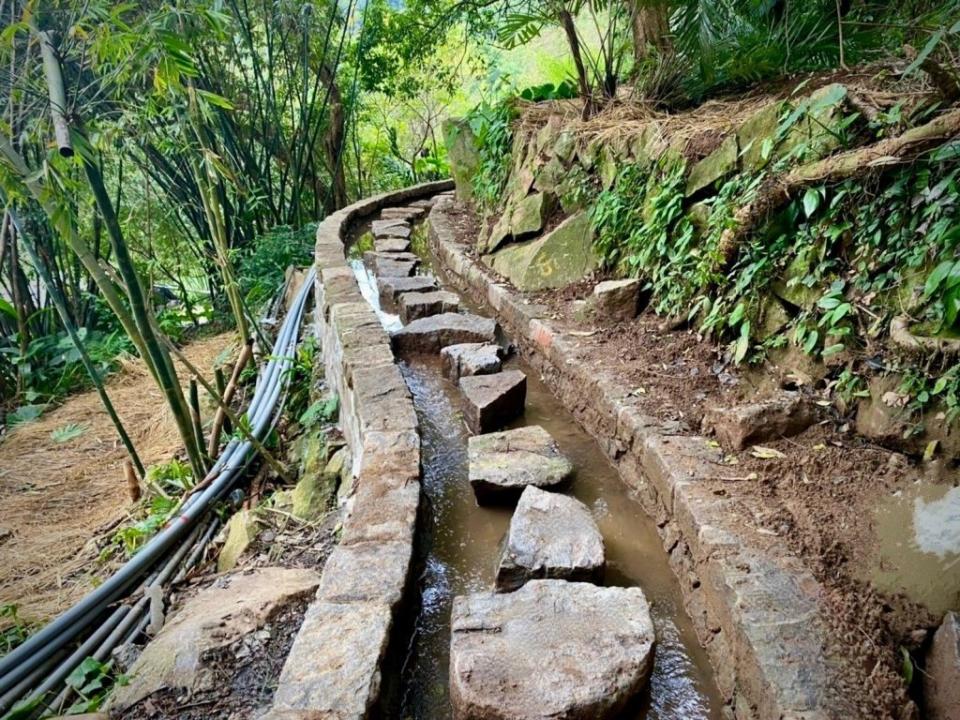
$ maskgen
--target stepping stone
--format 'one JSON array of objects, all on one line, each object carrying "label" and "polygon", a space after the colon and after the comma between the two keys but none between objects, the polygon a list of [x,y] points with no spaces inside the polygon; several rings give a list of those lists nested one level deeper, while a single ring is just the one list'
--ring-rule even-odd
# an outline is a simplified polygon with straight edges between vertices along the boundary
[{"label": "stepping stone", "polygon": [[465,419],[472,432],[479,434],[497,430],[524,413],[526,390],[526,377],[523,372],[516,370],[509,370],[490,375],[479,375],[460,377],[459,385],[465,399]]},{"label": "stepping stone", "polygon": [[366,251],[363,256],[364,261],[372,266],[376,270],[379,262],[387,261],[392,262],[410,262],[419,263],[419,257],[413,253],[409,252],[391,252],[383,253],[375,251]]},{"label": "stepping stone", "polygon": [[410,277],[378,277],[377,281],[381,300],[392,303],[397,301],[400,295],[407,293],[428,292],[439,289],[435,277],[425,275]]},{"label": "stepping stone", "polygon": [[408,230],[411,228],[405,220],[393,218],[395,219],[377,220],[371,221],[371,232],[376,236],[392,229]]},{"label": "stepping stone", "polygon": [[652,665],[655,636],[647,602],[640,588],[604,588],[584,583],[574,583],[558,580],[533,580],[512,594],[480,593],[455,598],[452,610],[449,683],[454,719],[501,719],[563,718],[567,720],[594,720],[614,717],[646,684]]},{"label": "stepping stone", "polygon": [[399,238],[382,238],[374,241],[375,250],[379,253],[403,253],[409,251],[410,243],[409,239]]},{"label": "stepping stone", "polygon": [[383,208],[380,212],[380,218],[386,220],[400,219],[408,222],[422,217],[426,212],[426,208],[411,206],[405,206],[401,207],[393,207]]},{"label": "stepping stone", "polygon": [[444,375],[452,380],[456,381],[462,376],[489,374],[500,372],[501,368],[500,347],[496,345],[479,343],[463,343],[442,348],[441,354]]},{"label": "stepping stone", "polygon": [[418,263],[414,261],[401,261],[384,259],[377,261],[375,271],[378,276],[385,277],[408,277],[414,274],[416,268]]},{"label": "stepping stone", "polygon": [[393,349],[400,354],[421,353],[438,354],[444,346],[467,342],[479,342],[490,343],[495,339],[496,324],[494,320],[467,313],[444,313],[415,320],[392,334]]},{"label": "stepping stone", "polygon": [[572,497],[542,490],[531,484],[524,489],[511,521],[505,546],[499,562],[496,579],[496,590],[504,592],[514,591],[531,579],[555,579],[594,582],[600,578],[605,562],[604,544],[599,530],[587,506]]},{"label": "stepping stone", "polygon": [[416,200],[408,204],[410,207],[421,208],[426,210],[430,210],[433,206],[435,204],[435,200],[431,198],[423,199]]},{"label": "stepping stone", "polygon": [[410,293],[402,295],[399,304],[399,314],[403,323],[408,323],[417,319],[445,313],[456,312],[459,308],[459,296],[451,292],[440,290],[437,291],[418,293]]},{"label": "stepping stone", "polygon": [[541,488],[555,488],[570,479],[574,470],[572,463],[562,454],[552,436],[540,426],[528,426],[520,428],[470,437],[468,441],[469,480],[478,499],[514,499],[529,486]]}]

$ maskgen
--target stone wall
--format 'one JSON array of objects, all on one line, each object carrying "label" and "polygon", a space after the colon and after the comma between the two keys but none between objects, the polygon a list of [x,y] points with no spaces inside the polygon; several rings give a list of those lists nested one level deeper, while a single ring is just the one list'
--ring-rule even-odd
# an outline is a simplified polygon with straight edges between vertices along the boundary
[{"label": "stone wall", "polygon": [[719,688],[726,701],[725,718],[773,720],[858,717],[858,709],[846,707],[835,680],[845,673],[834,658],[821,603],[822,587],[779,539],[761,535],[739,524],[727,498],[713,491],[714,482],[737,470],[721,463],[720,451],[710,447],[705,437],[682,435],[656,419],[642,415],[634,406],[630,389],[618,377],[579,360],[575,340],[552,328],[545,312],[488,272],[456,238],[447,203],[439,202],[430,214],[430,242],[441,269],[451,282],[475,301],[490,305],[528,363],[540,372],[560,400],[595,438],[656,523],[685,598],[686,608],[713,663]]},{"label": "stone wall", "polygon": [[451,189],[452,183],[439,181],[365,199],[327,217],[317,228],[316,258],[316,320],[329,388],[341,398],[340,423],[355,464],[356,490],[347,504],[340,542],[326,562],[317,592],[284,666],[271,710],[265,717],[270,719],[332,717],[344,720],[390,715],[382,709],[383,668],[399,606],[405,592],[412,553],[420,492],[420,443],[414,405],[394,359],[389,340],[371,306],[363,299],[354,276],[345,259],[344,237],[352,221],[387,206]]}]

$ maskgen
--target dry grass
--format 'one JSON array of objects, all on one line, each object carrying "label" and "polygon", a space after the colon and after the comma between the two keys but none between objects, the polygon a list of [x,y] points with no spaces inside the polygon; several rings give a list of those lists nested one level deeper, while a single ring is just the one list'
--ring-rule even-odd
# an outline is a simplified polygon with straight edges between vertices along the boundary
[{"label": "dry grass", "polygon": [[[0,572],[0,603],[16,603],[23,619],[44,621],[62,612],[91,589],[103,568],[98,566],[95,539],[108,532],[125,518],[130,503],[124,478],[123,463],[127,456],[95,392],[91,391],[69,397],[62,406],[11,432],[0,444],[0,545],[4,560]],[[141,362],[130,360],[108,382],[108,392],[145,465],[168,460],[180,450],[179,438],[162,396]],[[192,343],[184,352],[193,365],[209,372],[222,351],[236,341],[232,334],[223,334]],[[81,436],[60,444],[51,439],[51,431],[73,422],[85,428]],[[182,382],[188,378],[186,371],[178,367]]]}]

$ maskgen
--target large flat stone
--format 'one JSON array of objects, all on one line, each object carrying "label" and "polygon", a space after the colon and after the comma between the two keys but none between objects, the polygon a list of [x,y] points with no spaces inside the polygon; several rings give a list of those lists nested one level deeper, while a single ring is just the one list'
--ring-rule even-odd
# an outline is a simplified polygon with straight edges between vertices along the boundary
[{"label": "large flat stone", "polygon": [[392,334],[392,342],[395,351],[401,354],[408,353],[439,353],[442,348],[448,345],[470,342],[492,343],[495,338],[496,324],[494,320],[467,313],[443,313],[441,314],[415,320]]},{"label": "large flat stone", "polygon": [[586,212],[578,212],[538,239],[509,245],[484,259],[495,271],[512,282],[521,291],[534,291],[565,286],[581,279],[598,267],[598,259],[593,244],[589,218]]},{"label": "large flat stone", "polygon": [[478,375],[461,377],[458,383],[465,401],[464,416],[467,424],[474,433],[487,433],[498,429],[523,414],[525,406],[526,390],[526,375],[519,370],[508,370],[490,375]]},{"label": "large flat stone", "polygon": [[575,498],[542,490],[533,485],[525,487],[510,523],[506,542],[499,562],[496,579],[496,588],[501,591],[513,591],[532,579],[557,579],[592,582],[597,580],[602,572],[605,562],[603,538],[588,508]]},{"label": "large flat stone", "polygon": [[285,663],[278,684],[270,717],[348,720],[364,720],[369,717],[379,698],[381,681],[380,664],[386,652],[391,626],[391,611],[384,603],[374,602],[334,603],[316,601],[308,609],[302,625]]},{"label": "large flat stone", "polygon": [[426,213],[426,209],[422,207],[408,206],[401,206],[397,207],[391,207],[383,208],[380,212],[380,219],[385,220],[395,220],[399,219],[409,222],[423,217]]},{"label": "large flat stone", "polygon": [[498,345],[479,343],[464,343],[445,347],[441,352],[444,375],[455,382],[462,376],[467,376],[498,373],[501,369],[500,349]]},{"label": "large flat stone", "polygon": [[404,253],[410,250],[410,240],[402,238],[385,238],[376,240],[375,239],[374,246],[377,253]]},{"label": "large flat stone", "polygon": [[406,221],[399,219],[391,219],[389,220],[376,220],[371,223],[371,231],[375,238],[388,237],[409,237],[411,231],[409,225]]},{"label": "large flat stone", "polygon": [[265,567],[224,576],[189,599],[146,647],[129,671],[129,683],[116,688],[109,705],[110,712],[121,713],[156,692],[168,688],[199,689],[207,680],[210,671],[205,669],[204,658],[261,628],[284,607],[309,597],[319,583],[320,577],[312,570]]},{"label": "large flat stone", "polygon": [[376,273],[379,277],[408,277],[414,274],[418,261],[385,259],[377,262]]},{"label": "large flat stone", "polygon": [[429,292],[439,289],[435,277],[424,275],[418,275],[411,277],[378,277],[377,281],[381,300],[387,302],[396,302],[401,294],[413,292]]},{"label": "large flat stone", "polygon": [[480,593],[453,600],[450,664],[450,689],[455,718],[462,720],[561,718],[572,720],[596,720],[614,716],[646,683],[653,660],[654,632],[647,602],[640,588],[603,588],[588,584],[551,580],[533,580],[512,594]]},{"label": "large flat stone", "polygon": [[346,602],[379,602],[393,607],[401,600],[412,551],[412,543],[400,540],[385,542],[358,542],[348,545],[340,544],[333,551],[327,560],[317,594],[317,598],[324,601],[339,603]]},{"label": "large flat stone", "polygon": [[547,431],[538,426],[528,426],[520,428],[470,437],[468,441],[469,480],[478,498],[486,499],[518,497],[528,485],[540,488],[554,488],[568,480],[574,471],[573,465],[561,452],[556,443]]},{"label": "large flat stone", "polygon": [[399,306],[399,314],[402,321],[408,323],[418,319],[444,313],[456,312],[459,308],[459,296],[449,291],[438,290],[431,292],[424,292],[408,293],[401,296]]}]

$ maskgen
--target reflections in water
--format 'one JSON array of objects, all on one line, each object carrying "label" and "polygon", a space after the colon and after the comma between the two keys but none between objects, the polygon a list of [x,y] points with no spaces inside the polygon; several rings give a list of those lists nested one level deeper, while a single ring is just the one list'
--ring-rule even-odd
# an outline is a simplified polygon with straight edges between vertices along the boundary
[{"label": "reflections in water", "polygon": [[879,588],[891,593],[904,592],[912,599],[927,606],[932,612],[941,613],[960,606],[960,488],[920,481],[883,500],[876,509],[876,529],[880,554],[872,570],[872,578]]}]

